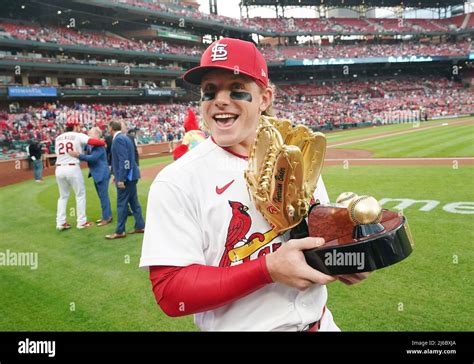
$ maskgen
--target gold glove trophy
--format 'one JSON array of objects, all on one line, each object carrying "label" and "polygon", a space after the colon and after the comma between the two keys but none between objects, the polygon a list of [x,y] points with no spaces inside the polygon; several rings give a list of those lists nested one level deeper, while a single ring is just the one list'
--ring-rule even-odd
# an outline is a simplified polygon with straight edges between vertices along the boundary
[{"label": "gold glove trophy", "polygon": [[370,196],[359,196],[351,192],[342,193],[336,200],[336,204],[322,205],[317,201],[311,205],[324,160],[326,145],[325,134],[313,132],[303,124],[292,128],[291,121],[262,116],[257,131],[257,137],[250,151],[248,167],[245,173],[248,188],[256,207],[273,228],[274,234],[280,234],[290,229],[290,238],[301,238],[309,236],[325,238],[325,244],[318,248],[304,251],[307,264],[320,271],[329,275],[359,273],[379,269],[396,263],[411,255],[413,244],[406,218],[400,214],[381,208],[377,200]]}]

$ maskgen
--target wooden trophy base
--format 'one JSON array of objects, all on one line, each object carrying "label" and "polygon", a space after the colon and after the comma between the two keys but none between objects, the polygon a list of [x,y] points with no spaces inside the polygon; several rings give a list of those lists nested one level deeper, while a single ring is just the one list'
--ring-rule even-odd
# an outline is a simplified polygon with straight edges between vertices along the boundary
[{"label": "wooden trophy base", "polygon": [[305,236],[321,237],[325,239],[325,244],[319,248],[303,251],[308,264],[319,271],[329,275],[350,274],[371,271],[386,267],[402,261],[411,254],[413,247],[411,234],[405,217],[388,210],[383,210],[380,223],[376,224],[354,226],[345,207],[333,206],[314,205],[309,212],[307,227],[305,221],[290,232],[292,238],[301,238]]}]

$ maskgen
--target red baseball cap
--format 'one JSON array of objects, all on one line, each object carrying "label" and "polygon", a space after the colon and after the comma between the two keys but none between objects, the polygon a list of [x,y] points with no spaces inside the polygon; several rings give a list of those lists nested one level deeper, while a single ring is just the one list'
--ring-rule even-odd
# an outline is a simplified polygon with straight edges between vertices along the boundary
[{"label": "red baseball cap", "polygon": [[244,41],[239,39],[227,38],[223,38],[210,45],[202,55],[200,65],[187,71],[183,76],[184,80],[190,83],[200,85],[202,77],[207,73],[215,69],[224,69],[232,71],[236,74],[240,73],[248,76],[252,78],[261,86],[268,87],[268,70],[266,62],[263,56],[252,42]]}]

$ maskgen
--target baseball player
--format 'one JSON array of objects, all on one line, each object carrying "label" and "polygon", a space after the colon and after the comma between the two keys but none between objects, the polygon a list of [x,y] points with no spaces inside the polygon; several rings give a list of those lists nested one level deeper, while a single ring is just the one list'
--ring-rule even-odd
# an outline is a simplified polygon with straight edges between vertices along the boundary
[{"label": "baseball player", "polygon": [[[275,237],[270,226],[253,204],[247,191],[244,175],[250,147],[255,139],[259,117],[272,105],[272,90],[269,86],[267,65],[262,55],[252,43],[235,39],[225,38],[215,42],[203,53],[200,66],[189,70],[184,76],[185,81],[200,85],[202,97],[201,113],[211,136],[175,162],[163,169],[153,182],[148,198],[147,219],[140,266],[149,268],[154,295],[162,310],[171,317],[195,314],[195,321],[200,330],[303,331],[339,331],[330,311],[326,306],[327,294],[326,285],[338,278],[349,284],[359,281],[365,276],[332,277],[315,270],[307,265],[302,251],[320,246],[324,241],[319,238],[289,239],[289,232]],[[321,202],[328,202],[328,197],[323,180],[319,179],[315,195]],[[229,258],[237,248],[240,252],[238,262]]]},{"label": "baseball player", "polygon": [[57,157],[55,174],[59,190],[59,197],[57,207],[56,228],[60,231],[70,229],[71,225],[66,222],[66,215],[67,201],[72,187],[76,197],[76,205],[77,229],[83,229],[92,226],[93,222],[88,222],[86,216],[86,194],[84,181],[80,166],[80,160],[76,157],[69,155],[70,152],[77,152],[82,153],[86,144],[97,146],[105,146],[105,142],[98,139],[91,138],[84,134],[79,132],[80,128],[78,121],[70,118],[66,123],[66,132],[57,137],[55,143],[55,152]]}]

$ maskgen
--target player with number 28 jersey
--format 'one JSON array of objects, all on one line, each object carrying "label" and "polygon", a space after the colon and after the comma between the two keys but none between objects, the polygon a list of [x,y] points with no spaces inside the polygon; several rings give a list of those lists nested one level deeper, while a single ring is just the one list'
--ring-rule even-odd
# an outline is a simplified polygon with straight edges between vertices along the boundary
[{"label": "player with number 28 jersey", "polygon": [[83,153],[85,144],[104,146],[106,143],[100,140],[91,138],[84,134],[79,132],[79,125],[77,121],[70,120],[66,124],[66,132],[57,137],[55,143],[55,153],[57,157],[55,173],[60,195],[58,200],[57,207],[56,228],[61,231],[71,227],[66,220],[66,215],[67,203],[71,189],[74,191],[76,199],[76,210],[73,212],[77,219],[77,228],[82,229],[93,225],[87,221],[86,212],[86,195],[83,175],[81,171],[79,159],[70,155],[71,151]]}]

